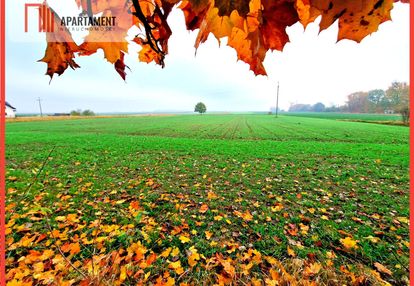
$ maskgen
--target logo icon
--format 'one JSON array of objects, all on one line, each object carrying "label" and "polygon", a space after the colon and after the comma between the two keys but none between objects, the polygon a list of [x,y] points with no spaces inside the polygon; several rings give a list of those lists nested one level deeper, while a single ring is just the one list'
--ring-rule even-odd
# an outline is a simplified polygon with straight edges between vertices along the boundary
[{"label": "logo icon", "polygon": [[28,18],[29,8],[33,8],[29,10],[31,11],[36,9],[34,8],[38,8],[39,13],[38,16],[38,24],[39,32],[54,32],[54,13],[50,8],[43,4],[35,3],[26,3],[25,6],[25,31],[27,34],[28,30]]}]

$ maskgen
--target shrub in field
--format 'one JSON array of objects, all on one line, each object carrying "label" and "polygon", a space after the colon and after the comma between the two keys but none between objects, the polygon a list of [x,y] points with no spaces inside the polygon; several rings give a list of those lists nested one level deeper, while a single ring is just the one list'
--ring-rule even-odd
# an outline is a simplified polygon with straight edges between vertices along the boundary
[{"label": "shrub in field", "polygon": [[86,109],[88,110],[84,110],[82,113],[83,116],[94,116],[95,114],[92,110]]},{"label": "shrub in field", "polygon": [[82,112],[80,109],[76,109],[78,110],[72,110],[70,113],[71,116],[80,116]]}]

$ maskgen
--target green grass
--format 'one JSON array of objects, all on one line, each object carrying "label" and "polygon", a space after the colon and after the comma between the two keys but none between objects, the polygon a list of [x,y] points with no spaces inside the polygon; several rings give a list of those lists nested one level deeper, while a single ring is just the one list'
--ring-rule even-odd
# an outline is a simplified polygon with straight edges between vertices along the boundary
[{"label": "green grass", "polygon": [[[196,285],[201,281],[214,281],[209,272],[223,273],[222,267],[204,270],[209,259],[219,252],[235,260],[248,248],[282,261],[291,258],[287,252],[288,245],[299,258],[308,259],[312,254],[322,263],[326,263],[327,252],[337,254],[333,261],[337,270],[343,265],[357,265],[374,269],[377,261],[392,271],[392,275],[381,273],[383,278],[393,284],[406,283],[408,260],[408,225],[406,219],[409,215],[408,128],[402,127],[289,116],[247,115],[185,115],[180,116],[110,118],[33,122],[8,123],[6,140],[7,177],[8,265],[8,271],[23,267],[16,261],[34,249],[40,251],[51,247],[60,239],[52,239],[46,223],[68,236],[62,244],[80,242],[82,251],[69,258],[85,264],[95,251],[103,255],[130,246],[138,240],[159,257],[145,272],[150,271],[152,282],[166,270],[178,282],[187,281]],[[180,251],[179,260],[188,273],[183,277],[166,267],[170,261],[158,256],[169,247],[177,247]],[[207,259],[189,268],[186,252],[192,245]],[[358,248],[347,250],[340,242],[345,236],[357,241]],[[263,278],[267,270],[260,264],[250,272],[251,277]],[[27,246],[21,241],[29,237],[36,241],[43,232],[49,238]],[[61,223],[58,218],[75,213],[78,221]],[[98,237],[105,238],[104,242],[87,244],[84,239],[93,241]],[[139,211],[131,209],[130,202],[139,202]],[[239,214],[252,214],[252,220],[244,220]],[[191,242],[181,243],[180,235],[188,236]],[[125,283],[135,283],[138,278],[128,277]],[[118,231],[106,231],[109,226],[119,226]],[[202,204],[209,205],[205,213],[199,211]],[[204,231],[212,231],[212,237],[207,239]],[[52,149],[52,153],[42,170],[43,163]],[[63,272],[67,280],[75,274]],[[202,268],[205,274],[197,274]]]}]

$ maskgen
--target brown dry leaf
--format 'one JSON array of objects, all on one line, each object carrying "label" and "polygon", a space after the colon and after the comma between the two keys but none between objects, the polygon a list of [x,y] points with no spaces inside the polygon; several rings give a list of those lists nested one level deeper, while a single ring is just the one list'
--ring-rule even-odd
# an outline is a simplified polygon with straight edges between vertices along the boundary
[{"label": "brown dry leaf", "polygon": [[378,262],[374,263],[374,265],[378,271],[391,276],[392,275],[392,271],[387,268],[383,265]]}]

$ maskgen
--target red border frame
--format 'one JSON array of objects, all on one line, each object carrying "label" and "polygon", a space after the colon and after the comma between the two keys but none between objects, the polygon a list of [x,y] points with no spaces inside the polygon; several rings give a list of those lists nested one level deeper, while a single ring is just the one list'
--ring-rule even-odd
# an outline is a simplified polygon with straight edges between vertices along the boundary
[{"label": "red border frame", "polygon": [[1,73],[0,81],[1,85],[0,112],[0,154],[1,152],[0,161],[0,285],[6,285],[5,268],[5,192],[5,146],[5,78],[6,80],[5,71],[5,39],[5,26],[6,22],[5,17],[5,0],[2,0],[0,6],[1,13],[0,17],[1,19],[0,30],[1,37],[0,56],[0,75]]},{"label": "red border frame", "polygon": [[410,206],[410,244],[410,263],[409,267],[410,273],[410,285],[414,285],[414,262],[413,264],[414,256],[414,243],[413,245],[414,237],[414,167],[413,169],[414,161],[414,152],[413,148],[414,144],[414,133],[413,129],[414,123],[414,98],[412,88],[414,81],[413,49],[414,39],[414,31],[413,27],[414,23],[414,8],[413,3],[410,3],[410,67],[410,128],[410,162],[409,166],[410,170],[410,190],[409,194]]},{"label": "red border frame", "polygon": [[[0,35],[1,39],[0,43],[0,155],[1,153],[0,160],[0,286],[6,285],[5,274],[5,199],[5,162],[5,86],[5,57],[6,51],[5,38],[5,27],[6,21],[5,4],[6,0],[2,0],[0,3]],[[414,132],[412,127],[414,126],[414,97],[412,92],[410,90],[410,107],[411,111],[410,122],[410,202],[410,273],[410,285],[414,285],[414,265],[413,261],[414,255],[414,248],[413,246],[414,236],[414,170],[413,166],[414,162],[414,153],[413,149],[414,143]],[[414,19],[414,8],[413,4],[410,4],[410,86],[413,86],[414,80],[413,50],[414,38]]]}]

